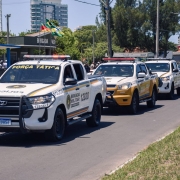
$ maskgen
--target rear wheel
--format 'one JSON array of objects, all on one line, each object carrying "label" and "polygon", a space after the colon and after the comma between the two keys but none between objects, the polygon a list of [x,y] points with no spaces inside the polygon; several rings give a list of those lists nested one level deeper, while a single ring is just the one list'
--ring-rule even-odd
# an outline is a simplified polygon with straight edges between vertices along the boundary
[{"label": "rear wheel", "polygon": [[129,112],[132,114],[136,114],[138,110],[139,102],[138,93],[136,92],[135,91],[132,98],[131,105],[129,107]]},{"label": "rear wheel", "polygon": [[177,95],[180,96],[180,87],[178,88],[177,89]]},{"label": "rear wheel", "polygon": [[174,98],[174,85],[172,83],[171,88],[170,94],[169,92],[168,94],[168,98],[171,100],[175,99]]},{"label": "rear wheel", "polygon": [[92,115],[91,117],[86,119],[86,122],[89,127],[95,127],[99,125],[101,118],[101,109],[102,109],[100,101],[97,99],[96,98],[93,106],[93,109],[91,113]]},{"label": "rear wheel", "polygon": [[61,108],[57,108],[55,113],[53,125],[51,129],[46,131],[45,134],[46,138],[51,141],[58,141],[62,139],[64,135],[65,129],[65,117],[63,111],[62,112]]},{"label": "rear wheel", "polygon": [[153,88],[152,97],[151,95],[151,100],[149,101],[147,101],[147,107],[151,108],[155,107],[157,96],[157,92],[155,88]]}]

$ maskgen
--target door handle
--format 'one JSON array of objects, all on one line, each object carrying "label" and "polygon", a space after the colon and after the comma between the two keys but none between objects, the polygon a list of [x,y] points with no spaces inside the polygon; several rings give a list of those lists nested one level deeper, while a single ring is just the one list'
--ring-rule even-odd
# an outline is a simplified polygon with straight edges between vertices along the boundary
[{"label": "door handle", "polygon": [[76,88],[76,90],[79,90],[81,88]]},{"label": "door handle", "polygon": [[87,87],[91,86],[89,85],[89,84],[85,86]]}]

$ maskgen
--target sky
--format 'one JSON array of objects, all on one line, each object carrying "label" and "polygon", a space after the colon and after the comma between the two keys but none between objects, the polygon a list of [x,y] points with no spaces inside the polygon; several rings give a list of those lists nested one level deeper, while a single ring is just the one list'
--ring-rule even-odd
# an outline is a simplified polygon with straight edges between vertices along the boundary
[{"label": "sky", "polygon": [[[3,31],[7,31],[7,22],[5,16],[5,15],[10,14],[12,15],[9,19],[9,28],[11,32],[17,35],[21,32],[30,30],[31,29],[30,18],[30,0],[2,0],[2,13]],[[68,6],[68,26],[72,31],[76,28],[80,26],[91,25],[95,25],[95,19],[97,15],[98,15],[100,11],[100,7],[99,6],[91,5],[83,3],[73,0],[62,0],[62,4],[67,4]],[[87,2],[93,4],[99,5],[99,0],[81,0],[79,1]],[[178,35],[177,35],[170,37],[169,41],[173,42],[177,44],[178,42]],[[112,4],[110,5],[114,6],[115,0],[113,0]]]}]

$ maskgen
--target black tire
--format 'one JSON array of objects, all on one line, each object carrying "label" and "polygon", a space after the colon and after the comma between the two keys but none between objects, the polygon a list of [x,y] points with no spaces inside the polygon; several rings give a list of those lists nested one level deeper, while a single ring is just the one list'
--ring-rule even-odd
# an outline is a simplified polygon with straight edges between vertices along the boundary
[{"label": "black tire", "polygon": [[129,113],[132,114],[136,114],[138,110],[139,104],[139,100],[137,92],[134,92],[132,99],[131,104],[129,107]]},{"label": "black tire", "polygon": [[95,99],[92,112],[91,111],[92,116],[86,119],[86,122],[89,127],[95,127],[99,125],[101,118],[101,111],[102,109],[100,101],[97,99]]},{"label": "black tire", "polygon": [[177,90],[177,95],[180,96],[180,87],[178,87]]},{"label": "black tire", "polygon": [[155,88],[153,88],[152,97],[151,95],[151,100],[149,101],[147,101],[147,106],[148,108],[152,108],[155,107],[156,102],[157,98],[157,92]]},{"label": "black tire", "polygon": [[64,135],[65,129],[65,117],[63,111],[59,108],[57,108],[55,113],[53,125],[51,129],[46,131],[45,134],[46,139],[52,141],[58,141],[62,139]]},{"label": "black tire", "polygon": [[169,92],[168,94],[168,99],[173,100],[174,98],[174,85],[172,83],[171,88],[170,94]]}]

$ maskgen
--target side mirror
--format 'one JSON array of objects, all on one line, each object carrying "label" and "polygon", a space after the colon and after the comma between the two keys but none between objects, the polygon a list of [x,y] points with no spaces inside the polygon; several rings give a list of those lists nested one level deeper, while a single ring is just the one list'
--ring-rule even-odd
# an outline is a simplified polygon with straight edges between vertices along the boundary
[{"label": "side mirror", "polygon": [[173,69],[173,72],[179,72],[179,70],[177,69]]},{"label": "side mirror", "polygon": [[147,75],[145,73],[141,72],[142,73],[138,73],[138,78],[143,78]]},{"label": "side mirror", "polygon": [[65,81],[65,83],[63,84],[68,85],[76,85],[77,84],[77,80],[73,78],[66,78]]}]

